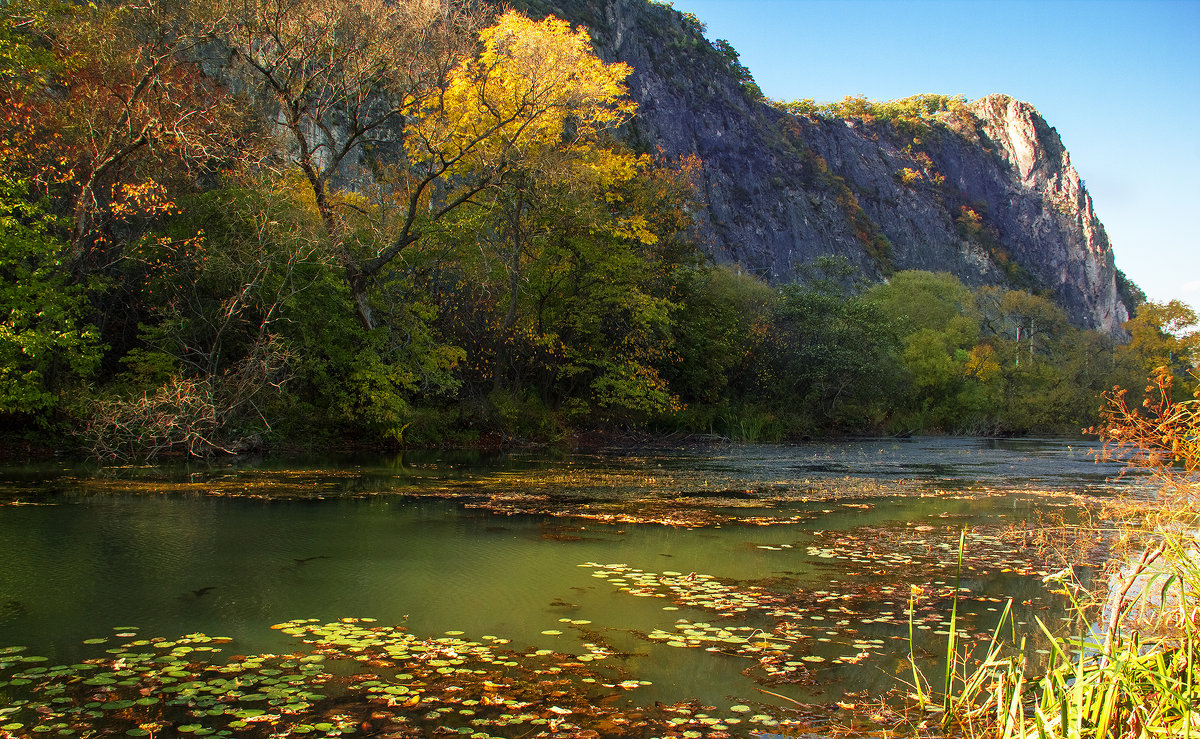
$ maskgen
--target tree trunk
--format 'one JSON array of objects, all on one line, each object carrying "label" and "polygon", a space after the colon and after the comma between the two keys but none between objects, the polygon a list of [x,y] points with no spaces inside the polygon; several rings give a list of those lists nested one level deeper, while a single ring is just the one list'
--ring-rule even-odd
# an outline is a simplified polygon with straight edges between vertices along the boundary
[{"label": "tree trunk", "polygon": [[[510,292],[508,309],[499,334],[500,343],[497,347],[493,377],[493,390],[498,391],[502,389],[504,375],[508,362],[510,344],[507,340],[510,332],[515,325],[518,311],[519,269],[514,266],[509,272],[509,284]],[[519,265],[519,254],[516,261]]]},{"label": "tree trunk", "polygon": [[355,308],[356,312],[361,324],[365,330],[370,331],[375,327],[375,323],[368,293],[368,276],[351,264],[345,268],[347,273],[346,279]]},{"label": "tree trunk", "polygon": [[81,280],[89,271],[87,263],[88,258],[86,242],[90,237],[93,220],[89,203],[94,197],[91,181],[85,182],[79,194],[74,207],[74,231],[71,241],[71,267],[77,280]]}]

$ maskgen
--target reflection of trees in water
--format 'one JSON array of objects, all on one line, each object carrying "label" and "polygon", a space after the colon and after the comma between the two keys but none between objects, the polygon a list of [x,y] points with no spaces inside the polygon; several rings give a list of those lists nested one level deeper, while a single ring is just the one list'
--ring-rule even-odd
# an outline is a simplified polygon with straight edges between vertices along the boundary
[{"label": "reflection of trees in water", "polygon": [[26,615],[28,611],[26,607],[21,601],[14,599],[4,599],[0,594],[0,624],[6,624],[16,620]]}]

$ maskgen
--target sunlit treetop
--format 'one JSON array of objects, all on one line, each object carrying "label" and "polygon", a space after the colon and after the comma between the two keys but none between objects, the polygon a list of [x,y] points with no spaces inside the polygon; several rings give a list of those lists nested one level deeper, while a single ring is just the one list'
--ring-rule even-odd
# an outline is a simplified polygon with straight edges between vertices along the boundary
[{"label": "sunlit treetop", "polygon": [[484,162],[536,155],[542,150],[593,137],[628,120],[636,105],[626,97],[625,79],[632,70],[623,63],[606,64],[594,55],[586,29],[572,30],[569,23],[552,17],[537,22],[511,11],[503,14],[493,26],[480,32],[481,53],[474,59],[464,62],[456,69],[443,100],[441,115],[426,117],[418,140],[443,142],[440,148],[450,154],[474,149],[468,166],[477,167]]}]

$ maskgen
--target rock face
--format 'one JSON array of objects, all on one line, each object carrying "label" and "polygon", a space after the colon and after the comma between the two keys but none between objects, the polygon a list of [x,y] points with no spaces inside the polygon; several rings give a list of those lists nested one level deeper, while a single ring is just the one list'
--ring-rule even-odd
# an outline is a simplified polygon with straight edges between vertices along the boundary
[{"label": "rock face", "polygon": [[693,154],[703,160],[701,228],[706,245],[719,261],[734,262],[775,282],[792,279],[797,267],[822,255],[842,255],[875,280],[901,269],[949,270],[968,284],[1019,287],[1051,295],[1078,325],[1118,334],[1129,315],[1123,277],[1115,268],[1108,238],[1055,130],[1029,105],[998,94],[923,117],[916,123],[867,115],[792,114],[761,100],[740,81],[736,63],[704,39],[698,20],[650,0],[527,0],[512,4],[535,17],[552,14],[589,27],[598,54],[607,61],[623,61],[634,69],[627,83],[640,111],[625,135],[632,145],[672,157]]}]

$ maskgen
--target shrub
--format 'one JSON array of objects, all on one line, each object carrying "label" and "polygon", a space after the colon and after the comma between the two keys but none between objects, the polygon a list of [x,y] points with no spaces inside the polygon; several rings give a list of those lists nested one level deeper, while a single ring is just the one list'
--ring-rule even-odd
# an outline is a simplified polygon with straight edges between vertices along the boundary
[{"label": "shrub", "polygon": [[[1050,641],[1050,663],[1040,674],[1029,676],[1023,636],[1019,645],[994,639],[984,659],[968,669],[966,656],[951,647],[950,660],[957,668],[958,691],[952,690],[950,672],[947,677],[943,729],[957,723],[969,735],[1019,738],[1090,737],[1193,736],[1200,722],[1200,599],[1199,482],[1195,474],[1200,468],[1200,388],[1190,401],[1171,400],[1172,373],[1161,367],[1152,376],[1143,407],[1130,409],[1120,388],[1109,393],[1100,426],[1088,430],[1105,441],[1101,459],[1122,459],[1153,474],[1156,496],[1114,501],[1104,508],[1102,529],[1115,534],[1109,582],[1091,593],[1075,579],[1073,566],[1045,579],[1059,584],[1070,597],[1075,611],[1075,634],[1059,635],[1038,624]],[[1014,627],[1009,611],[997,630],[997,634]]]}]

